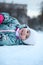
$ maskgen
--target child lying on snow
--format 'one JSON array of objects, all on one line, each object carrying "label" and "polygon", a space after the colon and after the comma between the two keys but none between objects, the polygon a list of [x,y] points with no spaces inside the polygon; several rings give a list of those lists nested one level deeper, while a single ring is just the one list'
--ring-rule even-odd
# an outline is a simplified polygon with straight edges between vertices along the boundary
[{"label": "child lying on snow", "polygon": [[8,13],[0,13],[0,46],[3,45],[23,45],[21,44],[26,45],[33,45],[35,42],[35,37],[33,37],[37,35],[33,33],[35,33],[35,31],[31,29],[26,25],[21,25],[16,18],[11,17]]}]

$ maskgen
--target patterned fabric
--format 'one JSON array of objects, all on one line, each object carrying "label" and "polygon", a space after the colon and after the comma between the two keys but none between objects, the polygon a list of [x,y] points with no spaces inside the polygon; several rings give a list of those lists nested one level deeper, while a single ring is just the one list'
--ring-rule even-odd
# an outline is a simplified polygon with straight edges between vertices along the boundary
[{"label": "patterned fabric", "polygon": [[[7,13],[1,13],[2,16],[4,16],[4,20],[2,20],[2,24],[0,24],[0,30],[16,30],[18,26],[19,30],[20,29],[24,27],[25,27],[25,25],[21,25],[16,18],[12,17]],[[22,45],[23,43],[23,41],[17,37],[16,38],[16,33],[14,32],[15,33],[11,32],[13,33],[9,32],[2,33],[4,32],[1,33],[0,31],[0,45]]]}]

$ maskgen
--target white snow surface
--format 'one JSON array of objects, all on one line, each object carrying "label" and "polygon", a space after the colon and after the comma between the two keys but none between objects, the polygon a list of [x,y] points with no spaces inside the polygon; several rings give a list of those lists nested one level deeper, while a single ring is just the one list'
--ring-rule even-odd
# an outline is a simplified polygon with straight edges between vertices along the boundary
[{"label": "white snow surface", "polygon": [[36,40],[38,37],[37,43],[33,46],[28,45],[30,46],[23,45],[13,46],[0,46],[0,65],[43,65],[43,32],[37,32],[37,35]]}]

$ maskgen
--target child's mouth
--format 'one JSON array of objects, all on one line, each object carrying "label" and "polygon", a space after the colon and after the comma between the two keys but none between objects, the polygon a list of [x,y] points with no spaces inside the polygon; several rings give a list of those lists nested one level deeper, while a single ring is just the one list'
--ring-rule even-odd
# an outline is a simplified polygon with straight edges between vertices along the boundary
[{"label": "child's mouth", "polygon": [[21,34],[22,36],[22,31]]}]

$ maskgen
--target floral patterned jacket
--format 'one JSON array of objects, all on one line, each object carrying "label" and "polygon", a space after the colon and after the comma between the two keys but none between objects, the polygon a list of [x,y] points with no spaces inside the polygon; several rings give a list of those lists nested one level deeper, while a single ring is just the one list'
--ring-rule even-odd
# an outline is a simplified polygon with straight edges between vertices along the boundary
[{"label": "floral patterned jacket", "polygon": [[[23,24],[23,25],[20,24],[16,18],[12,17],[7,13],[0,13],[0,30],[16,30],[17,27],[21,29],[22,28],[26,26],[26,25]],[[16,37],[15,32],[10,33],[12,32],[5,32],[7,33],[1,32],[0,33],[0,45],[9,45],[7,46],[14,45],[20,45],[24,44],[22,40]]]}]

